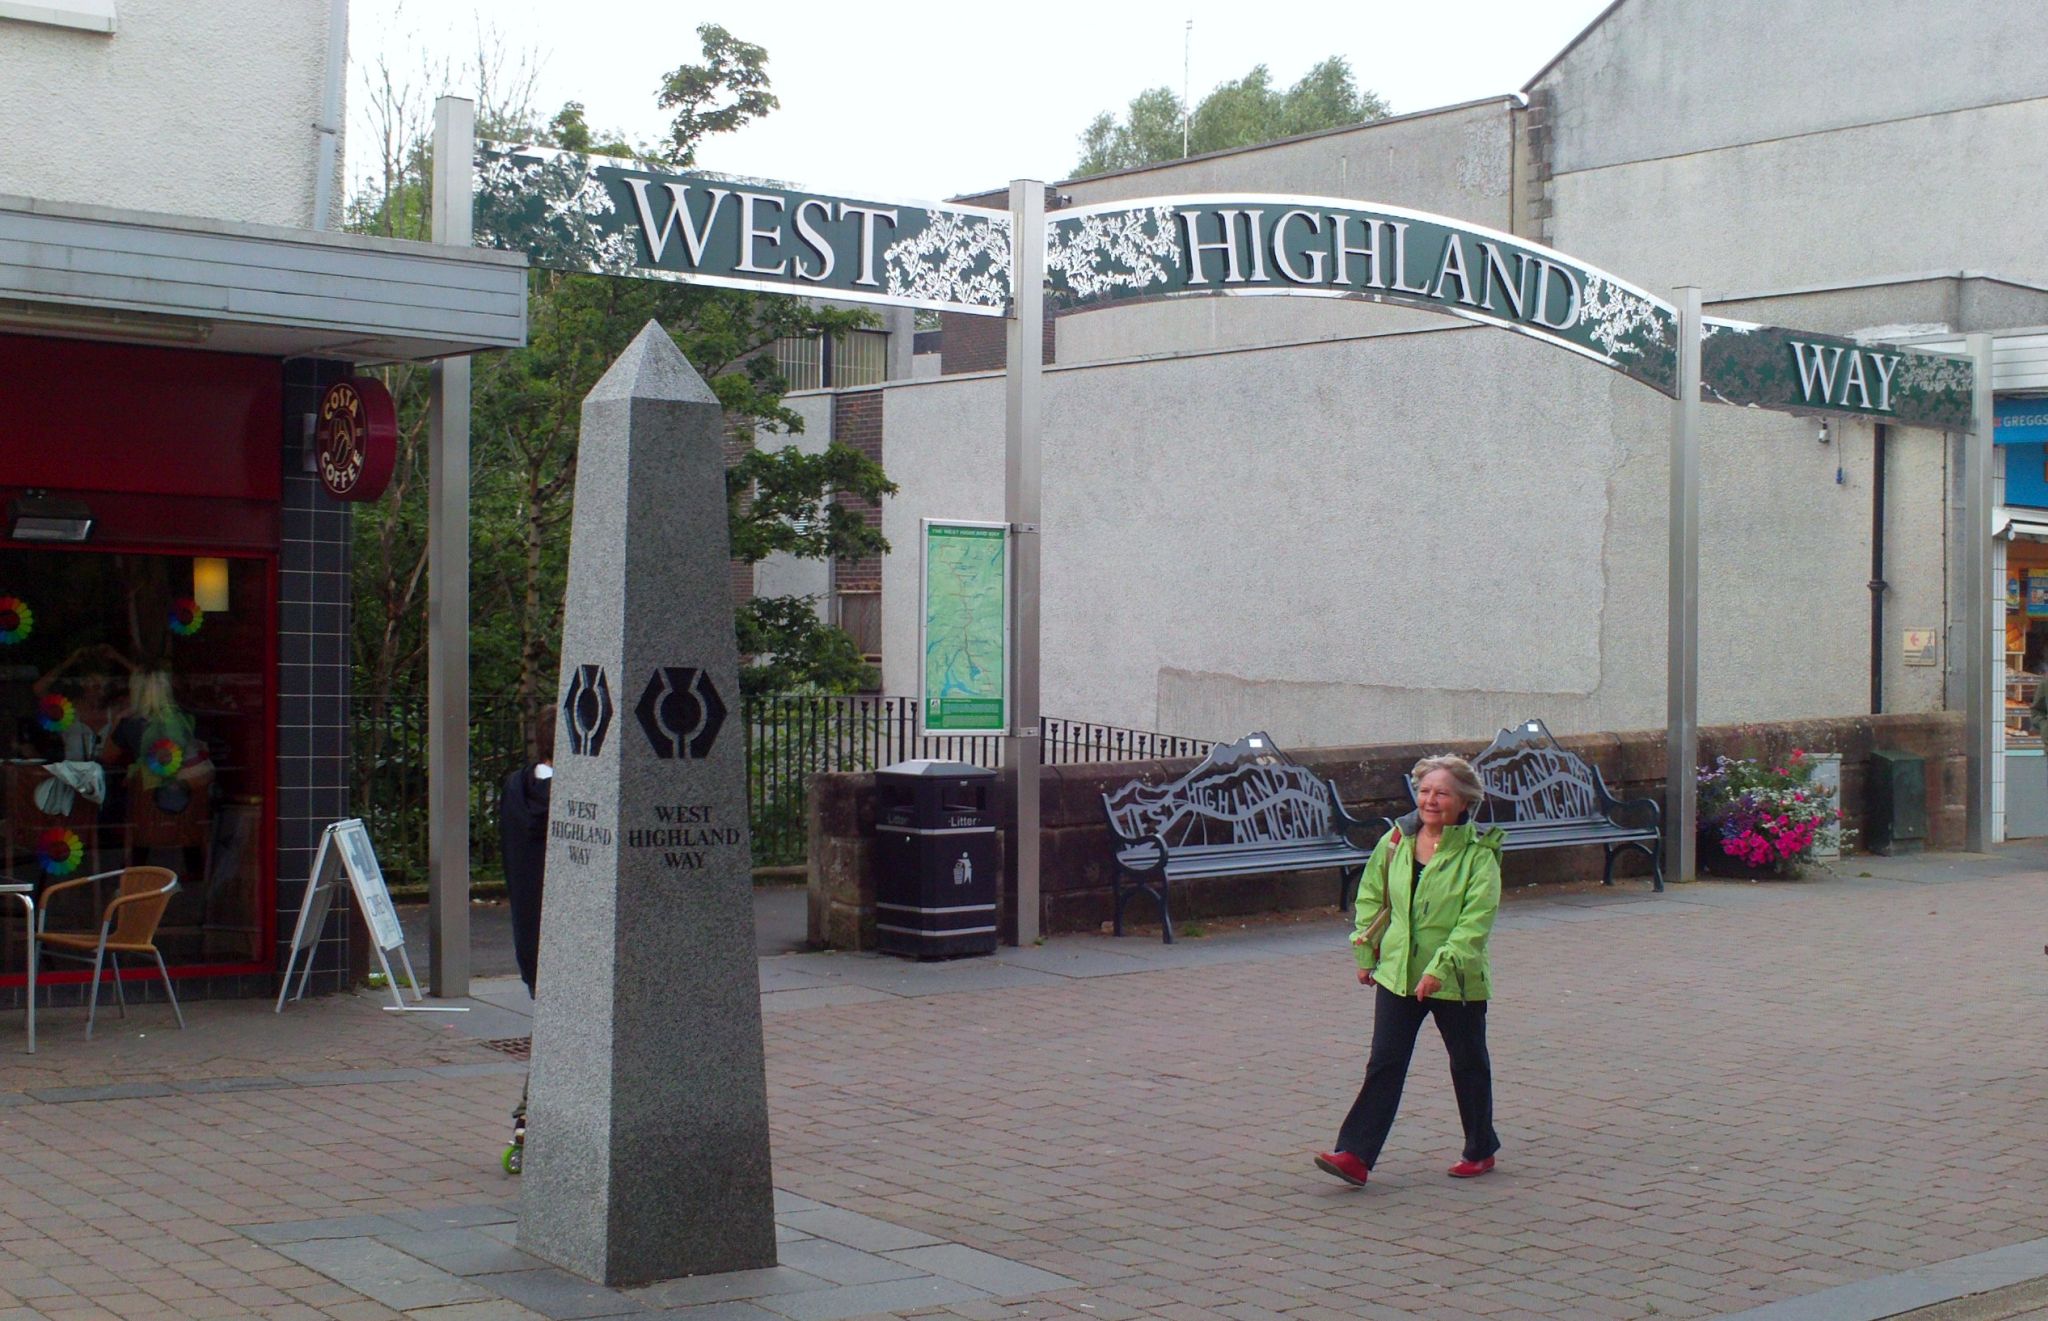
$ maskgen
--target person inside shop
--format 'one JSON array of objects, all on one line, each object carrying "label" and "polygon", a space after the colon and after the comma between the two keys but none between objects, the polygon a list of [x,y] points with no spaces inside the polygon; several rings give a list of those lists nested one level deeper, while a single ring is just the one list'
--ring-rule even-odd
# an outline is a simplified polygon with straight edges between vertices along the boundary
[{"label": "person inside shop", "polygon": [[63,760],[85,762],[96,760],[99,748],[127,711],[122,696],[123,683],[113,677],[116,667],[128,674],[133,668],[119,650],[106,643],[80,646],[35,681],[31,688],[40,708],[53,695],[69,703],[69,710],[60,708],[51,713],[51,722],[59,724],[63,748]]},{"label": "person inside shop", "polygon": [[[128,708],[101,745],[99,759],[106,770],[108,784],[103,826],[117,835],[109,842],[125,860],[138,848],[171,847],[204,851],[214,768],[206,741],[200,735],[193,717],[177,703],[170,672],[159,669],[139,673],[133,681]],[[188,854],[175,869],[182,876],[197,876]]]},{"label": "person inside shop", "polygon": [[1364,1083],[1340,1130],[1335,1150],[1315,1155],[1315,1166],[1353,1185],[1364,1185],[1394,1122],[1421,1023],[1433,1016],[1445,1044],[1465,1139],[1461,1157],[1446,1171],[1453,1178],[1473,1178],[1493,1170],[1500,1144],[1493,1125],[1491,1071],[1484,1030],[1491,989],[1488,942],[1500,899],[1502,830],[1479,831],[1469,820],[1485,796],[1484,784],[1463,757],[1444,755],[1421,759],[1410,773],[1417,808],[1379,840],[1360,880],[1353,945],[1359,984],[1375,987],[1374,1024]]}]

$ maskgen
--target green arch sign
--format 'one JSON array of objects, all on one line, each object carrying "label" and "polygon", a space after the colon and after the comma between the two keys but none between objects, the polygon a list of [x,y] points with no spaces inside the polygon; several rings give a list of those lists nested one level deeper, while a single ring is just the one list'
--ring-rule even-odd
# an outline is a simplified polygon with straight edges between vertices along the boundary
[{"label": "green arch sign", "polygon": [[[1143,199],[1054,211],[1032,242],[1042,243],[1049,306],[1072,312],[1139,300],[1216,296],[1289,296],[1366,300],[1432,311],[1511,330],[1590,358],[1670,396],[1676,393],[1678,314],[1673,304],[1604,271],[1525,239],[1440,215],[1327,197],[1214,194]],[[1016,220],[1009,211],[951,203],[889,201],[818,194],[738,177],[665,173],[632,161],[485,142],[477,151],[474,225],[479,243],[526,252],[535,265],[986,316],[1006,316],[1011,308]],[[1801,413],[1843,414],[1958,431],[1972,427],[1973,364],[1964,357],[1706,317],[1701,350],[1703,400]]]}]

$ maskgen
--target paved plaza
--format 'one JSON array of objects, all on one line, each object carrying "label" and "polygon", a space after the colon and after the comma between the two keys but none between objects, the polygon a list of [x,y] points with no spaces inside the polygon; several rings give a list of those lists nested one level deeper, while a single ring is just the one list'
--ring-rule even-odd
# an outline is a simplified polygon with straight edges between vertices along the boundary
[{"label": "paved plaza", "polygon": [[782,1266],[621,1292],[583,1286],[512,1247],[516,1186],[497,1166],[523,1072],[524,992],[511,980],[483,980],[470,1016],[385,1014],[372,996],[306,1001],[277,1016],[263,1003],[195,1003],[180,1034],[161,1007],[140,1006],[84,1042],[82,1011],[49,1011],[36,1057],[19,1053],[18,1019],[0,1025],[0,1318],[432,1318],[443,1321],[655,1315],[805,1321],[878,1313],[997,1318],[1697,1317],[1746,1312],[1787,1321],[1924,1313],[1930,1317],[2048,1316],[2048,1257],[2048,848],[2015,845],[1992,857],[1853,858],[1817,880],[1512,896],[1493,942],[1498,994],[1491,1016],[1502,1154],[1496,1173],[1467,1183],[1444,1178],[1459,1135],[1441,1050],[1426,1033],[1400,1121],[1369,1187],[1353,1190],[1311,1168],[1356,1088],[1370,1022],[1337,919],[1209,930],[1179,944],[1073,936],[987,959],[924,966],[844,953],[762,958]]}]

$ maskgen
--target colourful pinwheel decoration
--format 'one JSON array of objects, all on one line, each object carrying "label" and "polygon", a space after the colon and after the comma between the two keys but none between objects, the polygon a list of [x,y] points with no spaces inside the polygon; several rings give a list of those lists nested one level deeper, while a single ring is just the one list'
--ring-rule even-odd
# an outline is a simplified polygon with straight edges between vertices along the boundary
[{"label": "colourful pinwheel decoration", "polygon": [[153,775],[167,778],[176,774],[182,765],[183,758],[182,749],[176,740],[169,738],[159,738],[150,744],[144,763],[146,769]]},{"label": "colourful pinwheel decoration", "polygon": [[61,694],[49,693],[41,697],[39,705],[39,721],[42,729],[49,732],[58,733],[71,727],[75,719],[75,708],[73,703]]},{"label": "colourful pinwheel decoration", "polygon": [[52,827],[43,830],[38,838],[37,853],[45,873],[53,877],[65,876],[77,870],[84,857],[83,842],[76,833],[63,827]]},{"label": "colourful pinwheel decoration", "polygon": [[34,614],[27,604],[18,597],[8,595],[0,597],[0,645],[15,645],[25,640],[33,632]]},{"label": "colourful pinwheel decoration", "polygon": [[190,637],[199,631],[204,621],[204,612],[193,598],[182,598],[172,603],[169,611],[168,626],[173,633],[181,637]]}]

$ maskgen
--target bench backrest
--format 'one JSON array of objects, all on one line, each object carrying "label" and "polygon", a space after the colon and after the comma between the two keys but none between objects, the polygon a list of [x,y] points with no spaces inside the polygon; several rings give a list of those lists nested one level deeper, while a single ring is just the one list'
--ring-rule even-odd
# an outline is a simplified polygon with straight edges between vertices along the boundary
[{"label": "bench backrest", "polygon": [[1475,822],[1508,826],[1519,823],[1553,823],[1605,820],[1606,796],[1594,770],[1585,760],[1558,745],[1541,720],[1531,719],[1500,731],[1494,742],[1471,763],[1489,792]]},{"label": "bench backrest", "polygon": [[1104,797],[1110,821],[1119,834],[1134,841],[1157,833],[1169,848],[1275,843],[1331,837],[1333,817],[1329,787],[1323,779],[1279,751],[1265,733],[1251,733],[1229,745],[1218,745],[1198,766],[1164,786],[1135,781]]}]

